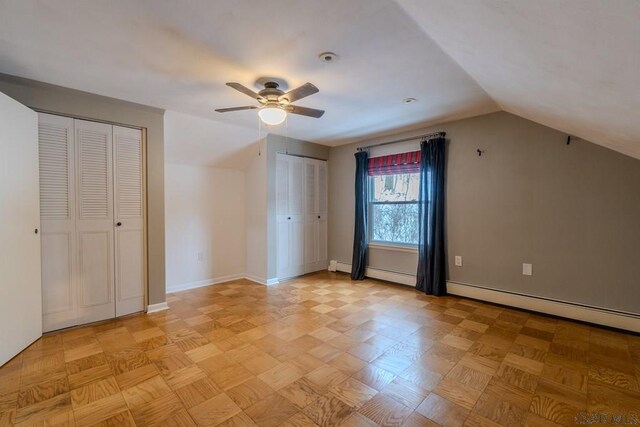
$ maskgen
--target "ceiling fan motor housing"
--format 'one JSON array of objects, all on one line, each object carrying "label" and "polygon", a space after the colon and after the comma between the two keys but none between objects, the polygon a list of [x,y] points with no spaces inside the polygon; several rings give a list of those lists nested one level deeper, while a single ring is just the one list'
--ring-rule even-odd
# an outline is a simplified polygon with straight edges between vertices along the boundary
[{"label": "ceiling fan motor housing", "polygon": [[279,97],[285,93],[279,89],[279,85],[277,82],[269,81],[264,84],[265,88],[258,93],[263,98],[268,102],[274,102],[279,103]]}]

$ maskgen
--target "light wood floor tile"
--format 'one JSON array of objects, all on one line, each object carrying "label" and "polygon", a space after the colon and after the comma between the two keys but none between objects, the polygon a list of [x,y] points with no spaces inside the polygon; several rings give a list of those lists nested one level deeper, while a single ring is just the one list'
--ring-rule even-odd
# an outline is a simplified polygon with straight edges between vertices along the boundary
[{"label": "light wood floor tile", "polygon": [[102,380],[96,381],[72,390],[70,394],[72,403],[75,409],[120,392],[118,385],[114,377],[110,376]]},{"label": "light wood floor tile", "polygon": [[431,393],[418,407],[416,411],[420,414],[440,424],[453,427],[458,426],[462,426],[468,415],[469,411],[451,402],[435,393]]},{"label": "light wood floor tile", "polygon": [[378,394],[366,403],[358,412],[370,419],[380,426],[401,426],[414,410],[383,394]]},{"label": "light wood floor tile", "polygon": [[92,402],[85,405],[74,408],[74,414],[77,425],[82,425],[86,426],[95,424],[103,421],[114,415],[128,410],[126,403],[121,394],[122,393],[117,393]]},{"label": "light wood floor tile", "polygon": [[313,422],[322,427],[339,425],[351,415],[354,410],[349,406],[339,399],[331,394],[324,395],[326,396],[321,396],[303,410],[304,414],[310,418]]},{"label": "light wood floor tile", "polygon": [[171,393],[171,389],[163,379],[161,376],[158,375],[140,383],[133,387],[123,390],[122,394],[129,408],[132,409],[136,407],[152,401],[168,393]]},{"label": "light wood floor tile", "polygon": [[330,393],[338,398],[351,407],[357,410],[361,407],[374,396],[377,394],[378,391],[353,378],[350,378],[346,380],[330,389]]},{"label": "light wood floor tile", "polygon": [[16,425],[23,424],[28,425],[50,417],[50,416],[68,412],[71,408],[71,401],[69,393],[64,393],[47,400],[36,403],[16,410],[14,421]]},{"label": "light wood floor tile", "polygon": [[270,427],[273,426],[278,426],[297,413],[298,409],[288,400],[276,393],[274,393],[267,398],[256,403],[244,410],[257,425]]},{"label": "light wood floor tile", "polygon": [[204,378],[176,390],[176,393],[179,397],[187,409],[189,409],[202,403],[203,402],[212,398],[223,392],[223,390],[216,385],[210,378]]},{"label": "light wood floor tile", "polygon": [[269,396],[274,393],[274,390],[261,380],[255,377],[253,377],[239,385],[227,390],[226,394],[241,408],[245,409],[259,401],[265,399]]},{"label": "light wood floor tile", "polygon": [[439,298],[424,295],[412,289],[372,280],[352,282],[346,274],[320,272],[267,287],[240,280],[168,295],[169,311],[142,314],[44,335],[0,369],[0,425],[131,425],[194,426],[198,424],[232,426],[273,425],[298,426],[339,425],[465,426],[469,427],[574,425],[575,413],[626,413],[640,409],[640,338],[634,335],[451,296]]},{"label": "light wood floor tile", "polygon": [[181,402],[173,392],[162,396],[149,402],[136,407],[130,411],[133,416],[137,426],[149,426],[164,425],[168,424],[167,420],[171,420],[174,416],[182,419],[184,408]]},{"label": "light wood floor tile", "polygon": [[317,392],[317,387],[305,378],[301,378],[278,390],[278,393],[287,399],[301,410],[321,396]]},{"label": "light wood floor tile", "polygon": [[218,395],[195,406],[188,411],[199,426],[215,426],[232,417],[240,413],[241,409],[224,393]]},{"label": "light wood floor tile", "polygon": [[275,367],[259,375],[258,377],[273,389],[278,390],[290,384],[303,376],[303,371],[290,363],[281,363]]}]

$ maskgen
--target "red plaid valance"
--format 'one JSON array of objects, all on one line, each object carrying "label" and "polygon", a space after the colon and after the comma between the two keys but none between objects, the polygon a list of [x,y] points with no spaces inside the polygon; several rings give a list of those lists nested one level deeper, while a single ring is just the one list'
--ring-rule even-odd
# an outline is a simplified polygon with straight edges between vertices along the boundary
[{"label": "red plaid valance", "polygon": [[368,162],[368,175],[373,176],[388,175],[406,173],[416,173],[420,172],[420,159],[421,151],[415,151],[402,153],[377,157],[370,158]]}]

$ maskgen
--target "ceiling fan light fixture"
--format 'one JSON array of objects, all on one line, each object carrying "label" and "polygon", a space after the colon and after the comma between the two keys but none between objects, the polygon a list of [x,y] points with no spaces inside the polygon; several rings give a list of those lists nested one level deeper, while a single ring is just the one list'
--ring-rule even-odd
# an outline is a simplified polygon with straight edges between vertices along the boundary
[{"label": "ceiling fan light fixture", "polygon": [[287,116],[287,112],[281,108],[277,106],[267,106],[259,110],[258,114],[263,123],[269,126],[276,126],[284,122]]}]

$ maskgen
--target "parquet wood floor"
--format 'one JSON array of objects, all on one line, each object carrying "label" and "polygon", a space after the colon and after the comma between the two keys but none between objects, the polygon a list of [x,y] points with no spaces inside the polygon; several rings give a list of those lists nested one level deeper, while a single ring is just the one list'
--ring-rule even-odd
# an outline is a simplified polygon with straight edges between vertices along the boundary
[{"label": "parquet wood floor", "polygon": [[268,287],[241,280],[168,295],[169,311],[139,315],[46,335],[0,369],[0,425],[229,426],[542,426],[575,425],[575,414],[640,412],[640,337],[454,297],[431,298],[412,289],[371,280],[352,283],[346,275],[323,272]]}]

